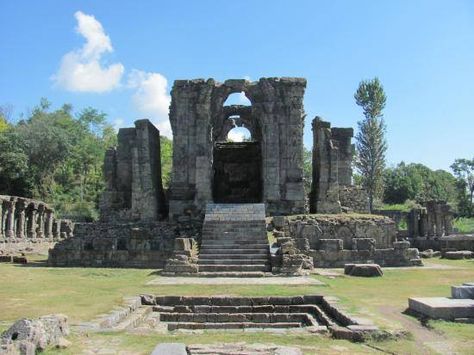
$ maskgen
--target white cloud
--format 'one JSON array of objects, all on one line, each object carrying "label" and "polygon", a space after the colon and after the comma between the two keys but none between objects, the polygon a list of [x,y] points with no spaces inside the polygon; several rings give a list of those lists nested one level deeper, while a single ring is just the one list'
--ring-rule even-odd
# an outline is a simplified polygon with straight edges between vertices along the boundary
[{"label": "white cloud", "polygon": [[124,127],[125,122],[123,118],[116,118],[115,120],[114,118],[113,125],[114,128],[117,132],[120,128]]},{"label": "white cloud", "polygon": [[172,138],[172,133],[168,117],[170,101],[171,99],[168,93],[168,83],[166,78],[162,74],[151,72],[146,72],[134,69],[129,75],[128,80],[128,87],[135,89],[132,99],[137,110],[148,116],[155,125],[160,130],[160,134]]},{"label": "white cloud", "polygon": [[114,52],[109,36],[105,34],[104,30],[100,22],[97,21],[94,16],[87,15],[78,10],[74,15],[78,23],[76,31],[85,38],[86,42],[82,48],[66,53],[62,58],[59,71],[52,77],[56,85],[69,91],[88,92],[95,92],[100,93],[112,90],[120,85],[120,81],[124,72],[124,66],[120,63],[116,63],[105,66],[101,65],[102,54]]}]

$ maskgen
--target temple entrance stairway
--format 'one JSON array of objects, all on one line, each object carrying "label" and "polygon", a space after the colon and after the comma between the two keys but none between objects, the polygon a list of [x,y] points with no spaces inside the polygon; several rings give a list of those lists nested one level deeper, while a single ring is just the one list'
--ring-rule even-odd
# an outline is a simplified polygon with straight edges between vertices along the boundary
[{"label": "temple entrance stairway", "polygon": [[217,204],[211,203],[207,205],[202,234],[202,239],[198,261],[199,273],[203,276],[240,276],[245,277],[262,276],[271,271],[269,244],[266,231],[265,214],[265,204]]}]

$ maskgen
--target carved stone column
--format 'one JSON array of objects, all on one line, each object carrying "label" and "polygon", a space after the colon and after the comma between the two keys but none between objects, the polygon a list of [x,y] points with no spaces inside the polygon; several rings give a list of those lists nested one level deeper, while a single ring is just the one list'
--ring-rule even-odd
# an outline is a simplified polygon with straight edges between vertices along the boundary
[{"label": "carved stone column", "polygon": [[25,232],[26,216],[25,212],[26,206],[26,201],[22,199],[19,199],[16,205],[17,210],[16,231],[16,237],[19,238],[25,238]]},{"label": "carved stone column", "polygon": [[44,220],[45,206],[42,204],[41,203],[38,207],[38,212],[37,223],[36,234],[37,238],[44,238]]},{"label": "carved stone column", "polygon": [[33,239],[37,238],[36,237],[37,219],[37,208],[36,204],[32,203],[31,203],[28,208],[27,221],[27,234],[28,238]]},{"label": "carved stone column", "polygon": [[59,219],[53,219],[53,227],[52,231],[53,237],[54,239],[58,239],[61,237],[60,232],[61,220]]},{"label": "carved stone column", "polygon": [[5,233],[7,238],[14,238],[15,236],[15,208],[16,200],[12,199],[11,200],[7,202],[7,211],[6,216]]},{"label": "carved stone column", "polygon": [[0,239],[4,238],[4,211],[5,211],[3,207],[3,199],[0,198]]},{"label": "carved stone column", "polygon": [[49,238],[49,239],[53,238],[53,212],[51,209],[47,208],[45,211],[45,222],[44,226],[45,238]]}]

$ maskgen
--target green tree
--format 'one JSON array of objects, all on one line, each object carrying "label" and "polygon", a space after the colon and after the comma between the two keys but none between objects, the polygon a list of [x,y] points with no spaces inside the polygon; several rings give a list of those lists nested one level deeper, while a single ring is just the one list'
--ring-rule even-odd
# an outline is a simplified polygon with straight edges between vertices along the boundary
[{"label": "green tree", "polygon": [[408,200],[412,200],[420,203],[429,200],[444,200],[450,202],[455,202],[456,198],[456,180],[454,176],[448,172],[443,170],[438,170],[434,171],[421,164],[406,164],[402,162],[393,168],[389,168],[384,171],[384,186],[383,199],[385,203],[394,204],[401,204]]},{"label": "green tree", "polygon": [[160,136],[160,142],[161,164],[161,171],[163,186],[165,189],[169,188],[170,183],[171,179],[172,163],[172,155],[173,151],[172,142],[168,137]]},{"label": "green tree", "polygon": [[11,105],[3,105],[1,106],[0,107],[0,133],[6,132],[11,127],[9,123],[12,115],[13,109]]},{"label": "green tree", "polygon": [[[473,217],[474,208],[473,207],[474,185],[474,158],[470,160],[468,159],[456,159],[454,163],[450,166],[458,180],[459,202],[459,209],[462,214],[466,214]],[[468,196],[466,199],[466,195]]]},{"label": "green tree", "polygon": [[98,200],[104,185],[102,174],[103,158],[107,148],[116,144],[116,133],[107,122],[104,114],[92,108],[87,108],[74,115],[72,106],[67,104],[56,110],[51,110],[51,103],[43,98],[39,105],[33,109],[27,118],[10,127],[6,133],[0,135],[0,193],[33,197],[43,200],[53,205],[59,214],[77,219],[89,220],[97,217]]},{"label": "green tree", "polygon": [[382,112],[386,103],[386,96],[382,86],[378,78],[374,78],[373,80],[361,81],[357,90],[354,96],[357,104],[362,107],[365,118],[357,123],[359,130],[356,136],[356,143],[357,153],[356,165],[362,177],[362,185],[367,190],[369,197],[369,208],[372,212],[374,198],[380,194],[382,190],[383,174],[385,163],[385,155],[387,148],[387,144],[385,138],[385,125]]}]

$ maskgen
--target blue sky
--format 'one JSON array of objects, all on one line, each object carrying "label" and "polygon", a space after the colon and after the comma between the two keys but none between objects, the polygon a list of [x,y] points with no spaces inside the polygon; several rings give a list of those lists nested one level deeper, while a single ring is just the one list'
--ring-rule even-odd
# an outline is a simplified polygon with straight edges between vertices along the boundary
[{"label": "blue sky", "polygon": [[310,122],[317,114],[338,127],[356,127],[356,122],[362,118],[362,111],[354,102],[353,95],[360,80],[379,76],[388,97],[385,115],[389,148],[387,156],[390,166],[402,161],[423,163],[433,168],[448,168],[455,158],[474,156],[474,1],[303,1],[247,0],[233,1],[12,1],[0,0],[0,105],[13,105],[15,117],[36,105],[41,97],[47,97],[56,107],[68,102],[77,109],[91,106],[106,112],[111,123],[117,126],[129,126],[135,119],[149,117],[166,132],[166,106],[172,83],[177,79],[214,77],[218,80],[247,77],[253,80],[267,76],[298,76],[307,78],[305,144],[309,149],[312,145]]}]

